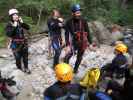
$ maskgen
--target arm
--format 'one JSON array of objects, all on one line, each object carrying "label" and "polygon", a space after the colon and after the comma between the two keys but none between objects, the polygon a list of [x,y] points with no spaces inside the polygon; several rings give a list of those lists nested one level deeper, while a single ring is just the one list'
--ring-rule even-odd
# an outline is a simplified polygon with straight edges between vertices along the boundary
[{"label": "arm", "polygon": [[9,38],[10,37],[14,36],[17,28],[11,25],[11,23],[7,23],[9,24],[7,25],[5,31],[6,29],[6,34]]},{"label": "arm", "polygon": [[87,21],[85,21],[85,30],[88,34],[87,33],[87,38],[89,43],[92,44],[92,37],[90,33],[90,32]]},{"label": "arm", "polygon": [[25,23],[21,23],[21,25],[24,29],[29,30],[30,28],[30,26],[29,25]]},{"label": "arm", "polygon": [[51,92],[51,87],[48,87],[43,93],[44,100],[52,100],[52,96],[50,96],[54,93]]},{"label": "arm", "polygon": [[125,78],[128,79],[130,78],[130,69],[128,69],[130,68],[126,69],[125,74]]},{"label": "arm", "polygon": [[48,19],[48,26],[49,30],[55,30],[61,27],[59,25],[55,20],[54,22],[51,18],[49,21]]},{"label": "arm", "polygon": [[68,21],[65,26],[65,38],[66,46],[70,45],[69,36],[69,26]]}]

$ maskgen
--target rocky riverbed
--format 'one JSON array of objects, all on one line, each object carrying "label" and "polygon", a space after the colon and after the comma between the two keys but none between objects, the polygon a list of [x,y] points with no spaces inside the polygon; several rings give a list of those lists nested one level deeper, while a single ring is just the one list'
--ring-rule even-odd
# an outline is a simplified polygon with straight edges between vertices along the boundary
[{"label": "rocky riverbed", "polygon": [[[30,44],[29,49],[29,64],[30,70],[33,72],[29,75],[28,75],[20,71],[16,68],[14,59],[12,53],[9,49],[1,49],[0,52],[0,69],[2,72],[2,76],[4,77],[8,77],[15,76],[14,80],[16,80],[17,84],[18,91],[20,91],[20,93],[17,97],[17,100],[42,100],[43,96],[43,91],[52,84],[56,81],[56,80],[52,66],[53,59],[48,57],[48,38],[44,38],[34,43]],[[79,68],[79,72],[75,75],[75,77],[80,79],[85,73],[89,68],[97,66],[101,67],[107,63],[111,62],[111,61],[114,56],[113,51],[113,47],[105,45],[101,45],[100,48],[95,48],[95,50],[90,51],[92,50],[87,49],[85,53],[81,64]],[[76,58],[76,57],[74,54],[70,61],[70,64],[73,66],[75,62]],[[63,53],[62,54],[63,56]]]}]

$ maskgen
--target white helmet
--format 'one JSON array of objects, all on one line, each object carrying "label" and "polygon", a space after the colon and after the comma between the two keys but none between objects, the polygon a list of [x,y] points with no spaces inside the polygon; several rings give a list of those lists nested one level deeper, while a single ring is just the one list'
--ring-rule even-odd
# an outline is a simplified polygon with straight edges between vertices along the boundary
[{"label": "white helmet", "polygon": [[19,13],[17,9],[10,9],[9,12],[9,16],[13,14],[18,14]]}]

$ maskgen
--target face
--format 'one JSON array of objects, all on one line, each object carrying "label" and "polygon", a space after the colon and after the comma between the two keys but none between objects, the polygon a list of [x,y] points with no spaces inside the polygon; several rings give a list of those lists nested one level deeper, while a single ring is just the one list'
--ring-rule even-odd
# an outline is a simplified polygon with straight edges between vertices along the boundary
[{"label": "face", "polygon": [[56,18],[60,17],[60,14],[58,10],[54,10],[53,13],[53,17]]},{"label": "face", "polygon": [[79,19],[81,16],[81,11],[77,11],[72,14],[74,17],[74,18]]},{"label": "face", "polygon": [[114,54],[117,55],[122,53],[116,50],[114,50]]},{"label": "face", "polygon": [[13,21],[18,21],[19,20],[19,16],[17,14],[13,14],[12,17]]},{"label": "face", "polygon": [[114,49],[114,54],[117,55],[119,53],[115,50]]}]

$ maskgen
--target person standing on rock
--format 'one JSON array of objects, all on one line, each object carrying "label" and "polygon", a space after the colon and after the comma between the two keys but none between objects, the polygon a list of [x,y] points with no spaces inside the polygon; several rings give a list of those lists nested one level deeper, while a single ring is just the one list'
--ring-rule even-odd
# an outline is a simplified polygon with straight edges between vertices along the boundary
[{"label": "person standing on rock", "polygon": [[[15,58],[16,62],[16,64],[17,68],[29,74],[30,74],[30,71],[28,67],[28,44],[26,39],[25,38],[24,34],[24,30],[29,30],[29,25],[28,25],[22,22],[24,21],[22,19],[19,15],[19,13],[17,9],[11,9],[10,8],[9,13],[10,20],[6,27],[6,35],[11,39],[11,43],[10,48],[11,48]],[[23,60],[24,69],[22,66],[22,61],[20,60]]]},{"label": "person standing on rock", "polygon": [[63,18],[61,18],[59,11],[56,9],[54,9],[52,13],[52,17],[49,19],[48,20],[47,25],[48,23],[48,27],[50,32],[49,31],[50,36],[49,34],[50,38],[52,48],[53,46],[54,52],[54,58],[53,67],[57,65],[59,62],[59,57],[61,53],[62,40],[61,35],[61,27],[62,29],[64,25],[63,24],[63,20],[64,22]]},{"label": "person standing on rock", "polygon": [[74,6],[73,4],[71,11],[72,9],[72,18],[67,21],[65,27],[66,31],[65,34],[66,46],[71,48],[71,52],[69,52],[66,56],[64,60],[65,63],[69,63],[69,59],[72,57],[73,53],[75,53],[77,50],[77,58],[74,68],[74,73],[77,73],[79,65],[80,65],[84,52],[88,45],[88,41],[91,45],[92,44],[92,40],[89,30],[87,22],[84,18],[81,17],[81,9],[79,4],[75,4]]}]

